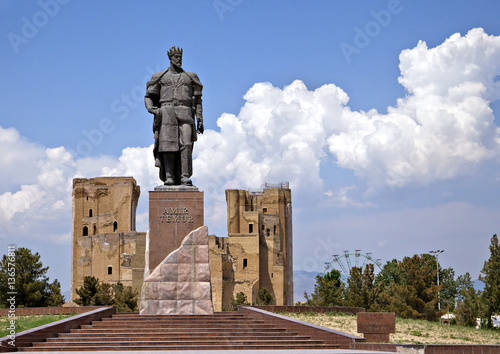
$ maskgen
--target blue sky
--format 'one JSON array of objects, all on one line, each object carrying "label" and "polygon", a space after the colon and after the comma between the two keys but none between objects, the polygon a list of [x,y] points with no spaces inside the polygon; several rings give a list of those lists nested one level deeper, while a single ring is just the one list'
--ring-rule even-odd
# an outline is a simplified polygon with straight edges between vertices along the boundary
[{"label": "blue sky", "polygon": [[151,118],[143,106],[144,85],[152,73],[168,67],[166,52],[173,44],[184,48],[183,68],[197,73],[204,85],[204,112],[206,132],[195,146],[194,183],[205,192],[206,220],[210,232],[222,236],[226,233],[224,188],[258,189],[263,182],[291,181],[294,213],[294,269],[320,272],[333,255],[357,248],[385,261],[435,249],[445,249],[440,258],[443,267],[453,267],[459,275],[468,271],[475,279],[488,255],[489,238],[500,230],[498,196],[500,150],[498,144],[500,30],[498,1],[275,1],[245,0],[160,1],[82,1],[74,0],[0,1],[0,98],[0,150],[0,248],[12,243],[40,252],[52,278],[59,278],[65,291],[70,283],[71,178],[107,175],[133,175],[141,185],[142,194],[138,214],[138,231],[147,230],[147,191],[159,184],[150,151],[152,141]]}]

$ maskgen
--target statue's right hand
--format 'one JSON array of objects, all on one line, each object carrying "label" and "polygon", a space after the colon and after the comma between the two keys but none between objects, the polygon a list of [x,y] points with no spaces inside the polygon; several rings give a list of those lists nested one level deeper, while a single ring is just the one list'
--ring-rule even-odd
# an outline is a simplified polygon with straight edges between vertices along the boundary
[{"label": "statue's right hand", "polygon": [[155,115],[159,115],[160,113],[160,109],[156,107],[151,107],[153,108],[149,108],[148,111],[150,113]]}]

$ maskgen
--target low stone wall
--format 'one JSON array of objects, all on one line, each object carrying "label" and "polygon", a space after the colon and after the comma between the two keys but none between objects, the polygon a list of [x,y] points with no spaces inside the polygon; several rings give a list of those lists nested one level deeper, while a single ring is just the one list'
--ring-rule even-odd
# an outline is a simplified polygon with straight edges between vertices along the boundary
[{"label": "low stone wall", "polygon": [[275,313],[285,312],[298,313],[306,312],[327,313],[332,312],[339,313],[343,313],[356,314],[359,312],[365,312],[365,308],[359,307],[353,307],[331,306],[285,306],[269,305],[263,306],[253,305],[252,307]]},{"label": "low stone wall", "polygon": [[[88,312],[97,309],[102,308],[102,306],[82,306],[78,307],[36,307],[20,308],[16,308],[15,311],[16,316],[44,315],[57,315],[74,314],[78,314]],[[8,309],[0,309],[0,316],[7,316],[10,310]]]},{"label": "low stone wall", "polygon": [[450,353],[471,354],[487,354],[500,353],[500,345],[425,345],[424,352],[426,354],[446,354]]},{"label": "low stone wall", "polygon": [[[14,338],[8,335],[0,339],[0,352],[5,352],[16,351],[22,347],[29,347],[34,342],[44,341],[46,338],[53,337],[60,333],[66,333],[73,329],[80,328],[80,326],[90,324],[94,321],[98,321],[106,317],[110,317],[117,312],[114,307],[100,307],[94,310],[57,321],[21,332],[15,334]],[[8,343],[14,339],[14,346]]]},{"label": "low stone wall", "polygon": [[[400,352],[400,345],[395,344],[391,343],[364,343],[356,342],[352,348],[350,349],[354,350],[373,351],[394,352]],[[415,354],[417,353],[409,352],[404,352],[403,353]]]}]

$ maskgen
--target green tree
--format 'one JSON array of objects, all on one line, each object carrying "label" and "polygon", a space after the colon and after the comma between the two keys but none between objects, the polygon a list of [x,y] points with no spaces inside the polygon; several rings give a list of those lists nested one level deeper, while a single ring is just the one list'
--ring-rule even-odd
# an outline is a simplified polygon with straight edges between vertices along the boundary
[{"label": "green tree", "polygon": [[391,303],[394,301],[392,294],[393,293],[392,284],[400,284],[402,280],[402,276],[399,261],[395,258],[385,264],[375,278],[374,285],[377,290],[376,297],[374,298],[374,302],[371,307],[371,311],[377,311],[381,312],[388,311],[393,311]]},{"label": "green tree", "polygon": [[327,272],[322,275],[318,274],[316,277],[316,282],[314,292],[309,295],[304,291],[304,296],[306,300],[306,304],[310,306],[339,306],[343,304],[344,285],[341,280],[341,275],[339,271],[333,268],[330,272]]},{"label": "green tree", "polygon": [[455,310],[456,321],[458,325],[473,327],[477,326],[477,319],[479,315],[479,294],[475,289],[470,274],[466,272],[466,274],[458,277],[457,282],[458,286],[457,303]]},{"label": "green tree", "polygon": [[363,307],[368,311],[374,310],[374,304],[379,291],[380,291],[381,287],[374,284],[375,277],[374,272],[374,265],[370,263],[365,265],[364,270],[360,267],[352,267],[350,271],[350,276],[347,280],[347,287],[345,291],[345,300],[344,302],[345,306]]},{"label": "green tree", "polygon": [[108,306],[113,305],[115,304],[114,300],[113,291],[111,284],[102,282],[98,284],[96,293],[92,299],[91,304],[93,306]]},{"label": "green tree", "polygon": [[442,284],[442,288],[440,291],[440,301],[442,309],[448,308],[452,310],[455,308],[455,302],[459,292],[457,279],[455,279],[455,271],[450,266],[449,268],[441,269],[439,270],[440,284]]},{"label": "green tree", "polygon": [[481,297],[481,307],[480,312],[482,323],[487,327],[492,328],[492,323],[491,316],[496,313],[500,312],[500,245],[496,234],[491,238],[491,243],[489,247],[490,251],[490,258],[486,260],[480,274],[479,278],[484,284],[484,288]]},{"label": "green tree", "polygon": [[138,310],[138,292],[133,290],[131,286],[125,286],[120,282],[112,286],[114,295],[114,302],[118,313],[119,312],[130,312]]},{"label": "green tree", "polygon": [[52,307],[57,307],[63,305],[65,301],[64,297],[61,293],[61,286],[57,279],[55,279],[54,282],[49,285],[49,292],[47,300],[47,306]]},{"label": "green tree", "polygon": [[377,302],[379,305],[379,311],[388,312],[395,312],[398,317],[405,318],[420,318],[419,313],[412,305],[416,302],[416,292],[411,287],[401,284],[391,283],[386,287],[385,287]]},{"label": "green tree", "polygon": [[91,306],[93,299],[97,293],[98,289],[99,281],[96,277],[90,276],[85,276],[83,286],[77,289],[76,290],[76,294],[80,297],[74,300],[75,303],[82,306]]},{"label": "green tree", "polygon": [[[11,254],[3,255],[0,265],[0,306],[4,307],[8,306],[7,300],[10,292],[13,290],[18,294],[15,295],[17,307],[43,307],[51,305],[58,306],[65,301],[60,292],[60,286],[56,279],[53,284],[49,284],[49,279],[46,274],[49,268],[43,266],[38,252],[33,254],[31,250],[27,248],[21,247],[12,252]],[[8,288],[12,282],[13,289]],[[9,278],[14,279],[13,283]]]},{"label": "green tree", "polygon": [[238,306],[241,305],[250,305],[247,301],[247,296],[242,292],[240,292],[236,294],[236,298],[233,297],[231,301],[231,309],[232,311],[236,311]]},{"label": "green tree", "polygon": [[125,286],[120,282],[112,285],[104,282],[100,282],[98,278],[91,276],[86,276],[82,287],[76,289],[76,292],[79,297],[73,301],[78,304],[84,306],[116,306],[117,312],[130,312],[139,310],[137,302],[138,292],[130,286]]},{"label": "green tree", "polygon": [[265,288],[261,288],[258,292],[258,296],[256,301],[257,305],[272,305],[274,302],[274,298],[272,294],[269,290]]},{"label": "green tree", "polygon": [[436,320],[445,312],[437,310],[438,292],[443,285],[437,286],[434,282],[437,275],[437,270],[432,261],[434,257],[427,255],[415,255],[412,257],[406,257],[398,263],[400,278],[398,282],[389,280],[389,284],[380,295],[378,302],[379,306],[386,311],[394,312],[399,316],[405,318],[426,319],[432,321]]},{"label": "green tree", "polygon": [[402,279],[401,270],[399,265],[399,261],[396,259],[392,259],[394,260],[389,261],[384,265],[382,269],[377,275],[375,279],[375,283],[380,285],[384,287],[388,286],[392,283],[400,283]]},{"label": "green tree", "polygon": [[381,286],[377,286],[375,283],[374,265],[370,263],[371,264],[366,264],[363,273],[363,279],[362,296],[364,304],[365,309],[369,311],[377,311],[376,304],[376,300],[382,288]]},{"label": "green tree", "polygon": [[362,292],[363,290],[363,279],[362,268],[358,267],[352,267],[350,270],[350,275],[347,281],[347,286],[345,290],[345,294],[344,301],[345,306],[360,307],[365,307],[365,303]]}]

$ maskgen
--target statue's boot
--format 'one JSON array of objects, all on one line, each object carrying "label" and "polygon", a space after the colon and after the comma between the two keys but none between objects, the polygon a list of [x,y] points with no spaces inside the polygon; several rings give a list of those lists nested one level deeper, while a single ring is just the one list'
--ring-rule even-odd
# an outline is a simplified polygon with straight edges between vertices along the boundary
[{"label": "statue's boot", "polygon": [[181,170],[181,184],[184,185],[192,185],[192,182],[190,178],[192,174],[192,145],[181,145],[180,148]]},{"label": "statue's boot", "polygon": [[174,177],[175,165],[175,153],[171,152],[166,152],[164,153],[163,154],[164,159],[165,175],[166,179],[165,177],[164,185],[174,185],[175,183]]}]

